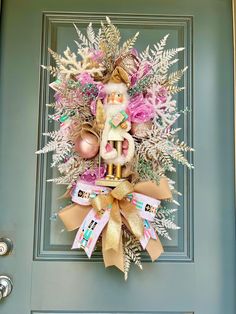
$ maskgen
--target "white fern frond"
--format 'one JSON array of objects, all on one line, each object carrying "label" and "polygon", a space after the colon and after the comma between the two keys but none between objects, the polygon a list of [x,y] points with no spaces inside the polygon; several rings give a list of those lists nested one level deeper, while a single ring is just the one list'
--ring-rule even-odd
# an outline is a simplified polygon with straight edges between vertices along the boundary
[{"label": "white fern frond", "polygon": [[89,47],[90,47],[88,39],[86,37],[79,29],[76,25],[76,24],[73,23],[74,26],[77,34],[80,41],[80,43],[77,41],[75,41],[76,45],[77,43],[78,49]]},{"label": "white fern frond", "polygon": [[175,224],[172,220],[168,219],[162,219],[161,222],[162,220],[162,225],[168,229],[170,229],[177,230],[181,228]]},{"label": "white fern frond", "polygon": [[93,46],[95,42],[95,33],[93,29],[92,23],[89,23],[89,24],[87,28],[87,37],[90,42],[92,45]]},{"label": "white fern frond", "polygon": [[59,75],[60,71],[57,67],[54,67],[50,65],[51,66],[47,66],[41,65],[41,66],[43,69],[48,71],[53,77],[57,77]]},{"label": "white fern frond", "polygon": [[36,154],[43,154],[53,151],[57,148],[58,144],[58,142],[56,141],[50,141],[50,142],[46,144],[43,148],[37,151],[36,150]]},{"label": "white fern frond", "polygon": [[145,50],[140,53],[140,56],[141,60],[145,61],[148,60],[149,56],[149,53],[150,49],[149,44],[145,49]]},{"label": "white fern frond", "polygon": [[156,231],[157,231],[158,235],[168,239],[168,240],[172,240],[172,239],[169,234],[169,233],[166,228],[167,227],[164,227],[159,221],[155,221],[151,223],[151,224]]}]

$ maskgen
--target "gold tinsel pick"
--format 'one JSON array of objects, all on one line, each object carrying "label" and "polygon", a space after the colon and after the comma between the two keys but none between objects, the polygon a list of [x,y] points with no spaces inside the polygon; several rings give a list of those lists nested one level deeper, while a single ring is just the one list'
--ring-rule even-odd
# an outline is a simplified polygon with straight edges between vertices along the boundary
[{"label": "gold tinsel pick", "polygon": [[96,116],[96,127],[98,130],[102,130],[104,128],[105,118],[105,113],[102,102],[103,101],[99,100],[97,101]]},{"label": "gold tinsel pick", "polygon": [[[101,135],[102,131],[104,128],[105,120],[106,118],[104,109],[103,104],[101,100],[98,100],[96,105],[96,112],[95,127],[99,132],[99,136],[101,140]],[[101,176],[101,172],[100,174],[101,168],[101,159],[100,150],[99,152],[99,179]]]}]

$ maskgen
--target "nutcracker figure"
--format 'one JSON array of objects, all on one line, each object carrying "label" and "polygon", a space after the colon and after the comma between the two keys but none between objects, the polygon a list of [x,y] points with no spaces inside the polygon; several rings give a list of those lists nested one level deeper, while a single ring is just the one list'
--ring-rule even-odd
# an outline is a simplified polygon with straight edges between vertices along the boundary
[{"label": "nutcracker figure", "polygon": [[122,177],[122,166],[131,161],[134,155],[135,146],[134,145],[134,140],[129,133],[131,126],[127,109],[129,98],[127,91],[127,86],[123,83],[115,83],[111,82],[106,84],[105,89],[106,93],[106,97],[103,105],[105,114],[105,119],[104,128],[102,132],[100,148],[100,154],[104,161],[108,166],[106,179],[97,181],[97,185],[114,186],[118,185],[120,181],[124,180]]}]

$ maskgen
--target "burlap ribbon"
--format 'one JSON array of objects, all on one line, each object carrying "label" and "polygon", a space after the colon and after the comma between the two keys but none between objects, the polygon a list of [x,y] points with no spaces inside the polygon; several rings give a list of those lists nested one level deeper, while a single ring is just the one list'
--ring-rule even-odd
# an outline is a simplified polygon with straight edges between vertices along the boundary
[{"label": "burlap ribbon", "polygon": [[[133,192],[141,193],[152,198],[161,200],[164,199],[168,199],[172,197],[169,187],[168,182],[166,178],[162,178],[159,185],[152,182],[140,182],[134,186],[127,181],[123,182],[107,194],[100,194],[90,201],[92,206],[84,206],[77,204],[73,204],[68,206],[59,212],[59,216],[63,222],[68,231],[74,230],[80,227],[86,217],[92,209],[96,211],[98,215],[103,215],[104,211],[108,209],[110,210],[110,214],[108,222],[102,232],[102,247],[104,262],[106,267],[114,265],[124,272],[124,264],[123,247],[121,231],[122,223],[126,225],[134,236],[139,240],[143,235],[144,228],[143,221],[136,207],[125,197],[129,194]],[[158,237],[155,239],[150,239],[147,245],[146,249],[151,257],[152,261],[156,260],[164,250]]]}]

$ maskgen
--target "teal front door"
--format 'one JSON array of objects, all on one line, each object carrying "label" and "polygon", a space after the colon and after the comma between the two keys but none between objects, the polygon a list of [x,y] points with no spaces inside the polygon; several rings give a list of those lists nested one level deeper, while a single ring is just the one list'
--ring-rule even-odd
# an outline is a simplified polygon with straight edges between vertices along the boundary
[{"label": "teal front door", "polygon": [[[12,293],[0,302],[0,314],[67,314],[78,313],[203,314],[236,314],[235,297],[235,244],[234,177],[233,64],[232,25],[231,0],[181,0],[177,1],[143,0],[118,1],[52,0],[31,1],[27,0],[3,0],[1,15],[0,140],[0,238],[7,237],[13,241],[13,249],[10,255],[0,257],[0,275],[7,275],[12,279],[13,287]],[[182,140],[195,147],[194,160],[195,170],[191,172],[180,167],[176,176],[178,187],[183,196],[179,198],[180,207],[176,220],[182,229],[172,234],[173,241],[163,240],[165,252],[157,263],[151,263],[145,255],[144,270],[140,271],[133,267],[126,283],[120,272],[113,268],[105,269],[99,252],[89,261],[82,252],[70,250],[74,235],[66,232],[61,222],[55,218],[54,214],[62,204],[57,198],[64,190],[46,181],[55,175],[50,167],[50,155],[38,157],[33,153],[44,144],[41,133],[51,128],[45,104],[49,102],[51,97],[48,86],[49,80],[48,74],[40,68],[40,64],[51,64],[47,48],[62,52],[68,45],[75,49],[73,40],[77,38],[72,23],[76,23],[82,31],[90,21],[96,24],[107,15],[122,31],[123,36],[129,37],[139,30],[138,49],[159,41],[166,33],[170,34],[169,47],[185,46],[187,50],[180,56],[179,67],[190,66],[183,82],[187,88],[178,98],[179,110],[189,109],[180,122]]]}]

